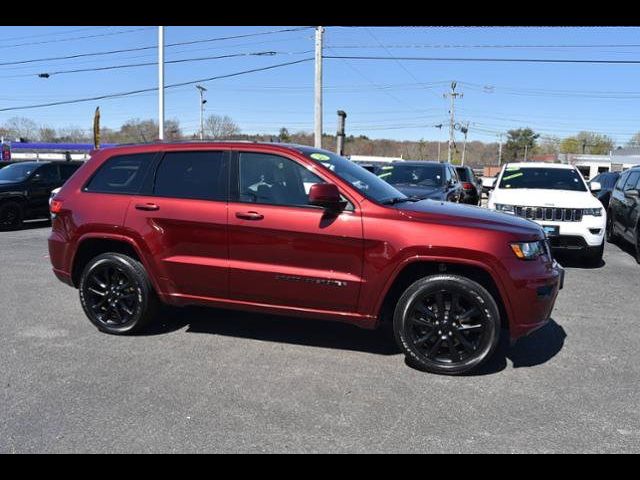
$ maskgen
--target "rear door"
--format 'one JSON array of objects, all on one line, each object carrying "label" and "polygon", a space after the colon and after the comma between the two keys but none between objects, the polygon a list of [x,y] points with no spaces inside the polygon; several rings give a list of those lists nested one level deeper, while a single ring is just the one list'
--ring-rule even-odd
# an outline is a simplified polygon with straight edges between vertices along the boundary
[{"label": "rear door", "polygon": [[37,169],[35,173],[28,182],[28,188],[29,192],[28,199],[28,208],[31,215],[47,215],[48,211],[48,201],[52,190],[60,186],[61,179],[59,169],[57,164],[52,163],[41,166]]},{"label": "rear door", "polygon": [[227,204],[229,152],[222,150],[204,150],[168,151],[158,159],[155,175],[143,194],[135,197],[129,206],[125,224],[131,235],[137,236],[141,245],[148,249],[147,253],[152,260],[156,276],[163,291],[171,295],[187,299],[210,299],[227,298],[228,292]]},{"label": "rear door", "polygon": [[232,200],[229,207],[230,296],[236,300],[269,305],[333,311],[356,311],[361,283],[363,244],[361,215],[353,205],[339,214],[328,214],[324,209],[308,204],[308,191],[312,184],[325,182],[317,168],[315,172],[298,160],[277,154],[241,150],[234,159],[232,178]]},{"label": "rear door", "polygon": [[618,219],[620,226],[620,230],[627,239],[632,240],[633,232],[635,225],[633,222],[635,212],[637,208],[637,197],[626,196],[626,192],[636,189],[638,181],[640,178],[640,171],[631,171],[624,184],[621,197],[621,207],[619,212]]},{"label": "rear door", "polygon": [[620,220],[624,206],[624,199],[623,188],[630,172],[627,171],[622,174],[615,185],[612,191],[611,196],[608,214],[610,217],[611,224],[615,231],[622,231],[623,227]]}]

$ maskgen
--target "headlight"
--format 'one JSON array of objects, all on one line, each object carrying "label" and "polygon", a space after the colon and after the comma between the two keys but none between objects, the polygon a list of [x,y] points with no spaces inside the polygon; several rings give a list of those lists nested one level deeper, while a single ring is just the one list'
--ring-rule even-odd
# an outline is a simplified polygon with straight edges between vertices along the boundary
[{"label": "headlight", "polygon": [[507,213],[514,213],[514,205],[498,204],[497,203],[494,205],[496,210],[499,211]]},{"label": "headlight", "polygon": [[533,260],[546,253],[546,250],[544,241],[536,241],[532,242],[516,242],[510,244],[512,250],[517,257],[522,260]]},{"label": "headlight", "polygon": [[597,217],[602,216],[602,208],[592,208],[588,209],[584,209],[583,211],[583,215],[595,216]]}]

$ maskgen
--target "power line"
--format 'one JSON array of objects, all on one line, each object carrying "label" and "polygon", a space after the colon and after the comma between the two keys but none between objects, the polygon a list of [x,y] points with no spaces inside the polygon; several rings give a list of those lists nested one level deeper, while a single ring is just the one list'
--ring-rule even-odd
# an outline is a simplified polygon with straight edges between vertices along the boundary
[{"label": "power line", "polygon": [[[54,106],[73,104],[106,99],[122,97],[143,93],[157,91],[158,87],[147,88],[112,94],[108,94],[85,98],[63,101],[51,102],[40,104],[29,105],[16,107],[8,107],[0,109],[0,112],[40,108]],[[312,58],[306,58],[304,59],[278,64],[223,75],[166,85],[165,89],[178,87],[200,83],[252,73],[278,68],[301,63],[313,60]]]},{"label": "power line", "polygon": [[379,46],[362,44],[353,44],[351,45],[329,45],[333,48],[340,49],[370,49],[381,48],[385,49],[389,48],[404,49],[420,49],[424,48],[451,49],[463,48],[470,49],[526,49],[530,48],[534,49],[555,48],[639,48],[640,44],[545,44],[486,44],[395,44],[387,45],[379,44]]},{"label": "power line", "polygon": [[[61,60],[66,60],[87,57],[108,55],[129,52],[157,49],[157,44],[147,46],[113,50],[76,54],[63,56],[43,58],[6,62],[0,63],[0,66],[18,65],[32,63]],[[165,45],[165,48],[185,45],[189,45],[234,39],[251,37],[269,35],[279,33],[299,31],[308,29],[313,27],[298,27],[294,28],[284,29],[230,36],[218,37],[189,41],[170,43]],[[145,27],[149,29],[154,27]]]},{"label": "power line", "polygon": [[[143,63],[126,64],[87,68],[57,71],[35,74],[35,73],[4,76],[0,78],[20,78],[37,76],[43,78],[47,78],[56,75],[75,73],[92,72],[150,66],[157,66],[157,62],[147,62]],[[174,60],[168,60],[163,63],[170,64],[205,61],[228,58],[233,58],[249,56],[262,56],[285,55],[290,53],[286,52],[265,51],[264,52],[240,53],[214,56],[190,58]],[[309,53],[308,51],[301,53]]]},{"label": "power line", "polygon": [[143,28],[132,29],[93,35],[73,37],[64,39],[51,40],[25,43],[9,45],[4,45],[0,46],[0,48],[14,48],[24,46],[37,45],[55,43],[63,42],[86,39],[118,35],[136,32],[140,31],[147,30],[155,27],[141,27]]},{"label": "power line", "polygon": [[511,62],[516,63],[558,63],[581,64],[640,64],[640,60],[625,60],[591,59],[535,59],[513,58],[480,58],[458,57],[400,57],[378,56],[348,56],[328,55],[323,58],[334,59],[365,60],[396,60],[419,61],[446,61],[469,62],[502,62],[507,63]]},{"label": "power line", "polygon": [[50,36],[60,35],[79,32],[82,31],[93,30],[97,28],[112,28],[109,26],[102,26],[98,27],[88,27],[70,30],[61,31],[57,32],[52,32],[40,34],[6,38],[0,40],[0,42],[4,42],[32,38]]}]

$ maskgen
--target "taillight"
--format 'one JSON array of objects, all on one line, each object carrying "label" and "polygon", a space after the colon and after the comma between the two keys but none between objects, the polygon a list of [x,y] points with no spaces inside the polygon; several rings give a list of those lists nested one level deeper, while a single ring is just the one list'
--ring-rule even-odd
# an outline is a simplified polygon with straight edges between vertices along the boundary
[{"label": "taillight", "polygon": [[58,214],[62,210],[63,202],[59,200],[53,200],[51,201],[50,212],[53,214]]},{"label": "taillight", "polygon": [[474,187],[472,183],[467,182],[463,182],[462,185],[464,190],[470,190],[474,189]]}]

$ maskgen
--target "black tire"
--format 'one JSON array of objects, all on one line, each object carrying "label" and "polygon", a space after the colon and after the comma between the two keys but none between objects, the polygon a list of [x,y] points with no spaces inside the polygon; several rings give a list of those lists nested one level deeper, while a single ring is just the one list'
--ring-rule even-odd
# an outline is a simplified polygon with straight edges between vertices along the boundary
[{"label": "black tire", "polygon": [[0,231],[16,230],[22,227],[24,216],[22,205],[20,203],[12,201],[8,201],[0,203]]},{"label": "black tire", "polygon": [[422,369],[433,373],[453,375],[466,373],[476,368],[490,358],[499,342],[500,330],[500,316],[496,301],[486,289],[476,282],[459,275],[441,274],[426,277],[414,282],[402,295],[396,307],[394,315],[394,333],[398,345],[406,355],[408,363]]},{"label": "black tire", "polygon": [[587,264],[591,266],[601,266],[602,262],[604,250],[604,242],[598,247],[588,247],[583,257]]},{"label": "black tire", "polygon": [[606,240],[609,243],[615,243],[618,239],[618,237],[614,230],[613,223],[613,219],[611,213],[612,212],[607,212],[607,219],[605,232]]},{"label": "black tire", "polygon": [[86,266],[82,274],[79,287],[80,300],[85,313],[91,322],[101,331],[112,334],[123,335],[135,333],[141,331],[155,318],[159,306],[159,302],[142,264],[133,258],[117,253],[105,253],[94,258]]}]

